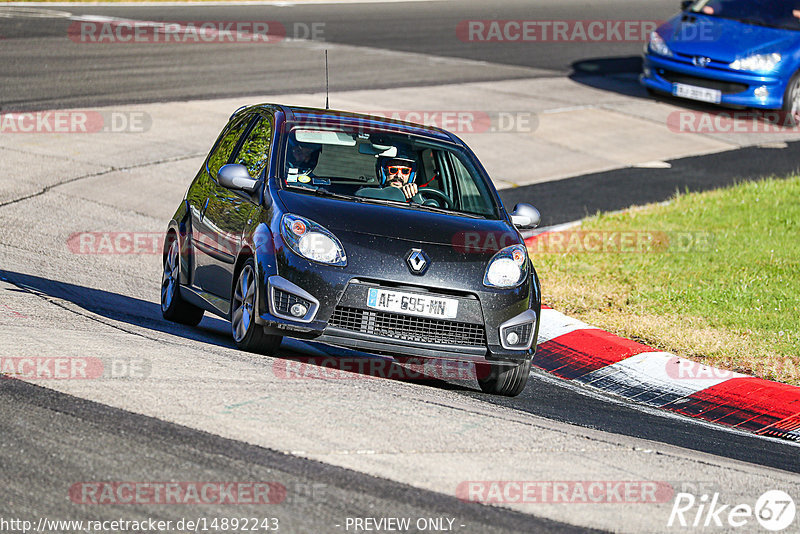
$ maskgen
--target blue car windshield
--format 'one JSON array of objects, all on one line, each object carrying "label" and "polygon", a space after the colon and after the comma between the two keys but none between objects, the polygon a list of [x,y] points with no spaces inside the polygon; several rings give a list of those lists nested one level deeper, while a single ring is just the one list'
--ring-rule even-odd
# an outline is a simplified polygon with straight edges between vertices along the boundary
[{"label": "blue car windshield", "polygon": [[735,20],[754,25],[800,31],[800,0],[698,0],[689,8],[690,12],[700,13],[711,16]]},{"label": "blue car windshield", "polygon": [[478,170],[470,157],[457,146],[401,132],[298,125],[292,128],[287,136],[283,169],[280,179],[282,188],[304,193],[335,197],[340,199],[365,202],[390,203],[416,209],[439,211],[492,219],[499,219],[499,210],[491,185]]}]

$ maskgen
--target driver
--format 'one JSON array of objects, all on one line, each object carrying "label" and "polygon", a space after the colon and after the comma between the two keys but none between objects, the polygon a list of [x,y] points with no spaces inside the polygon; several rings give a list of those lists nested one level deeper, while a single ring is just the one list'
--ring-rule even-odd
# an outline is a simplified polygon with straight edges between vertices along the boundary
[{"label": "driver", "polygon": [[413,202],[420,204],[424,203],[424,199],[418,191],[418,187],[414,182],[416,175],[416,161],[411,158],[399,156],[398,157],[380,158],[378,164],[378,171],[381,187],[363,188],[356,192],[356,196],[369,198]]}]

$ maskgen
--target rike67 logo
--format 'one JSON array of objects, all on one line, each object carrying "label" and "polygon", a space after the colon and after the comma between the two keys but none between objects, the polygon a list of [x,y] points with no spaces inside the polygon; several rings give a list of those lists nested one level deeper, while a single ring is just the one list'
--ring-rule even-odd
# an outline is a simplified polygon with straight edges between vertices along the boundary
[{"label": "rike67 logo", "polygon": [[754,518],[764,529],[774,532],[782,531],[794,523],[796,512],[796,506],[791,496],[782,490],[769,490],[760,496],[753,506],[746,503],[732,505],[721,502],[719,492],[712,495],[704,494],[698,498],[690,493],[677,493],[667,524],[668,527],[687,527],[709,529],[716,527],[728,527],[741,528],[749,533],[755,531]]}]

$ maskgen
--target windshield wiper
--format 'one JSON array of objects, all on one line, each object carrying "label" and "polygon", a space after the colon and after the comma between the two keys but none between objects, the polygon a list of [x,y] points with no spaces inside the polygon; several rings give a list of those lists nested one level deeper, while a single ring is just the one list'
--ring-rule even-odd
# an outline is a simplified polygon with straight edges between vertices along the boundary
[{"label": "windshield wiper", "polygon": [[486,219],[486,217],[482,215],[466,212],[457,211],[439,207],[422,204],[410,203],[406,203],[402,204],[409,208],[430,211],[446,214],[456,214],[478,219]]},{"label": "windshield wiper", "polygon": [[331,198],[346,200],[350,200],[361,201],[358,197],[333,192],[320,188],[313,191],[315,195],[319,196],[323,196]]},{"label": "windshield wiper", "polygon": [[321,196],[338,199],[353,201],[362,201],[363,199],[356,197],[333,192],[320,188],[315,189],[311,187],[291,185],[286,186],[291,190],[313,194],[317,196]]}]

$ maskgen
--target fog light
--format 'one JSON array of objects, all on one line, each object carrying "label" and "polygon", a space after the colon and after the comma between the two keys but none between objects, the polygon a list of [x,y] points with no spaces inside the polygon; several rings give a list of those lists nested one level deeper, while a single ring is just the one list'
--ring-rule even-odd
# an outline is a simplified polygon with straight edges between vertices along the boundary
[{"label": "fog light", "polygon": [[296,303],[291,306],[290,312],[292,316],[300,318],[306,315],[309,309],[304,305],[300,303]]},{"label": "fog light", "polygon": [[512,331],[508,333],[506,337],[506,341],[508,345],[516,345],[519,341],[519,337],[517,333]]},{"label": "fog light", "polygon": [[760,99],[764,99],[768,97],[769,91],[768,93],[768,88],[765,86],[760,86],[754,90],[754,96]]}]

